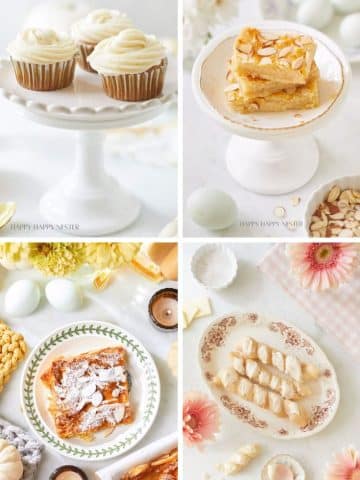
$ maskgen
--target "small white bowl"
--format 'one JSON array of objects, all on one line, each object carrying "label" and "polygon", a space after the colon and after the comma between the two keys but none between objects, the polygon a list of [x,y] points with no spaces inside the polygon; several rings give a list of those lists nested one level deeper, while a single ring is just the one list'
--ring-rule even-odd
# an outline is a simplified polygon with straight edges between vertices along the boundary
[{"label": "small white bowl", "polygon": [[194,277],[203,287],[214,289],[222,289],[226,288],[232,284],[236,277],[238,268],[237,260],[232,250],[221,244],[205,244],[198,249],[193,256],[191,262],[191,270]]},{"label": "small white bowl", "polygon": [[313,214],[317,208],[326,198],[331,189],[334,185],[338,185],[342,190],[349,189],[353,189],[360,190],[360,175],[355,175],[353,176],[347,176],[339,178],[334,179],[327,183],[322,185],[315,191],[311,195],[306,207],[304,217],[304,226],[307,236],[312,238],[310,231],[311,218]]}]

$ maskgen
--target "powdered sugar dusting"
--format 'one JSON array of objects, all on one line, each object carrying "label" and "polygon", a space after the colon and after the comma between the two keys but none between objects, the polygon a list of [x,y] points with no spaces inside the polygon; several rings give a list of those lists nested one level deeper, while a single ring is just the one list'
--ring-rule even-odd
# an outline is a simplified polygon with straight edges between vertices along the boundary
[{"label": "powdered sugar dusting", "polygon": [[115,426],[121,422],[124,417],[125,413],[125,405],[121,404],[106,404],[96,407],[90,407],[83,415],[78,429],[82,432],[87,432],[94,429],[101,427],[105,423]]},{"label": "powdered sugar dusting", "polygon": [[98,360],[100,364],[90,362],[86,360],[75,361],[66,364],[61,380],[54,386],[57,396],[57,404],[60,409],[65,410],[72,414],[80,412],[86,405],[90,404],[95,407],[99,406],[103,400],[102,390],[107,386],[113,385],[113,389],[112,394],[113,398],[118,397],[124,389],[123,383],[127,381],[127,372],[125,368],[116,364],[122,359],[121,354],[115,353],[105,353],[103,352],[93,359]]}]

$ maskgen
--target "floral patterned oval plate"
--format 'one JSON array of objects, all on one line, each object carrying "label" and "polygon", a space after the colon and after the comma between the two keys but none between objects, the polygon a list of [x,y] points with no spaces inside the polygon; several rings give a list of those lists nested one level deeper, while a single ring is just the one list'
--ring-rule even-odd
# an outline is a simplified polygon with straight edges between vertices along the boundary
[{"label": "floral patterned oval plate", "polygon": [[[324,429],[333,420],[339,405],[340,393],[335,371],[325,354],[313,340],[297,328],[287,323],[270,319],[255,313],[245,313],[243,314],[229,314],[211,323],[204,333],[200,343],[200,364],[204,378],[216,399],[233,415],[259,432],[279,439],[290,439],[306,437],[313,435]],[[309,419],[305,427],[299,427],[285,418],[276,417],[273,413],[239,397],[236,393],[230,393],[221,388],[217,388],[212,381],[220,369],[231,365],[230,354],[243,336],[253,337],[257,342],[262,342],[286,354],[294,355],[302,362],[306,362],[317,366],[320,370],[320,377],[316,380],[309,382],[312,394],[301,400],[300,404],[308,415]]]},{"label": "floral patterned oval plate", "polygon": [[[24,414],[31,428],[41,441],[64,456],[79,460],[96,461],[109,459],[122,454],[137,444],[146,434],[152,426],[158,411],[160,399],[160,381],[156,366],[151,356],[140,342],[130,334],[118,326],[108,323],[88,321],[71,324],[57,330],[40,342],[38,346],[34,348],[25,366],[21,384],[21,397]],[[60,357],[70,357],[91,351],[111,347],[116,345],[125,347],[128,355],[128,369],[131,380],[130,400],[134,411],[135,420],[132,424],[117,427],[111,432],[96,434],[94,440],[90,442],[79,439],[61,439],[56,432],[53,419],[48,409],[49,403],[48,395],[49,391],[39,378],[48,369],[52,361]]]}]

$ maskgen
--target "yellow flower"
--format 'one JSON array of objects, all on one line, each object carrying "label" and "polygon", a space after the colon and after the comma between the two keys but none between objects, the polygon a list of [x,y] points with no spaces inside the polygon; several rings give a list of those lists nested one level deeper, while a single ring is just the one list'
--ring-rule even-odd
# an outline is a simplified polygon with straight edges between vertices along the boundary
[{"label": "yellow flower", "polygon": [[84,262],[84,245],[80,243],[31,243],[29,259],[32,265],[46,275],[53,276],[58,276],[62,277],[70,274],[77,270]]},{"label": "yellow flower", "polygon": [[10,242],[0,244],[0,261],[3,266],[8,269],[20,268],[24,268],[29,267],[29,253],[30,251],[29,244],[25,243],[8,243]]},{"label": "yellow flower", "polygon": [[125,263],[130,263],[140,248],[140,244],[134,243],[88,243],[85,247],[85,261],[95,268],[100,270],[109,269],[114,270],[120,268]]}]

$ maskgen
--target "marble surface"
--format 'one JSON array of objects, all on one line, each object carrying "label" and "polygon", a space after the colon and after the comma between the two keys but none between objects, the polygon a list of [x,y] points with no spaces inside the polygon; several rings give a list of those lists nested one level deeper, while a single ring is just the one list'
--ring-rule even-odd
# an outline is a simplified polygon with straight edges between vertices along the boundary
[{"label": "marble surface", "polygon": [[[338,377],[341,393],[340,407],[334,420],[323,432],[303,440],[275,440],[261,435],[236,419],[221,406],[222,429],[215,443],[207,445],[202,452],[194,448],[185,447],[184,458],[185,478],[195,478],[199,480],[223,480],[223,475],[216,473],[215,465],[226,461],[231,454],[243,444],[258,442],[262,449],[262,453],[241,475],[242,480],[252,480],[260,477],[261,468],[272,457],[278,454],[291,454],[302,463],[310,480],[323,478],[324,469],[332,454],[353,443],[360,450],[358,430],[360,419],[360,411],[356,407],[360,400],[360,374],[359,367],[337,340],[321,330],[308,313],[304,310],[276,284],[258,270],[257,265],[271,246],[267,243],[243,243],[227,244],[234,252],[238,260],[239,270],[235,282],[228,289],[216,292],[206,290],[193,279],[190,269],[190,259],[200,244],[194,243],[186,244],[184,250],[184,271],[183,275],[184,301],[206,295],[210,297],[213,308],[213,316],[195,320],[191,327],[184,331],[184,392],[195,390],[210,394],[201,377],[200,368],[197,360],[199,340],[208,324],[217,317],[232,312],[256,311],[296,325],[313,338],[325,352],[334,366]],[[331,311],[328,319],[331,321]]]},{"label": "marble surface", "polygon": [[[160,413],[151,429],[141,442],[128,453],[140,448],[177,430],[177,393],[176,380],[172,375],[167,364],[167,357],[171,344],[176,340],[176,333],[166,333],[156,330],[149,321],[147,314],[147,306],[149,298],[158,289],[166,286],[166,282],[160,286],[149,281],[130,270],[122,270],[108,288],[101,292],[95,292],[88,286],[84,289],[85,297],[83,308],[77,312],[64,314],[56,311],[42,298],[40,307],[35,313],[28,317],[18,318],[8,318],[4,311],[4,293],[7,287],[17,279],[24,278],[36,278],[42,286],[46,285],[44,278],[34,271],[19,271],[7,272],[1,268],[0,273],[1,284],[0,299],[0,317],[15,330],[23,334],[30,349],[36,345],[40,340],[56,329],[66,324],[78,321],[91,320],[108,321],[122,327],[130,332],[141,341],[152,355],[159,371],[161,384],[161,396]],[[19,400],[21,375],[24,363],[16,371],[0,396],[0,415],[6,419],[29,430],[26,420],[22,414]],[[47,446],[35,480],[48,480],[50,473],[56,468],[65,464],[72,464],[84,469],[91,480],[95,479],[94,472],[117,460],[116,459],[105,462],[80,462],[65,458],[53,452]],[[168,282],[170,286],[174,282]]]},{"label": "marble surface", "polygon": [[[225,152],[230,136],[208,116],[201,111],[195,100],[192,92],[190,71],[185,72],[184,79],[184,235],[191,237],[288,237],[305,236],[301,225],[307,200],[313,191],[322,184],[336,178],[359,173],[358,153],[359,143],[358,129],[360,105],[360,64],[353,65],[353,78],[348,96],[339,114],[325,127],[314,133],[320,149],[320,165],[315,175],[310,182],[294,193],[277,196],[264,196],[249,192],[238,185],[228,172],[225,162]],[[186,200],[197,187],[209,186],[225,191],[231,195],[238,205],[239,221],[228,229],[221,232],[208,231],[194,224],[186,211]],[[242,0],[240,6],[239,22],[251,22],[261,18],[257,2],[250,0]],[[287,215],[285,219],[279,219],[273,214],[276,206],[286,207]],[[299,196],[301,200],[299,206],[293,207],[290,200],[294,196]],[[294,231],[287,228],[288,221],[299,226]]]}]

